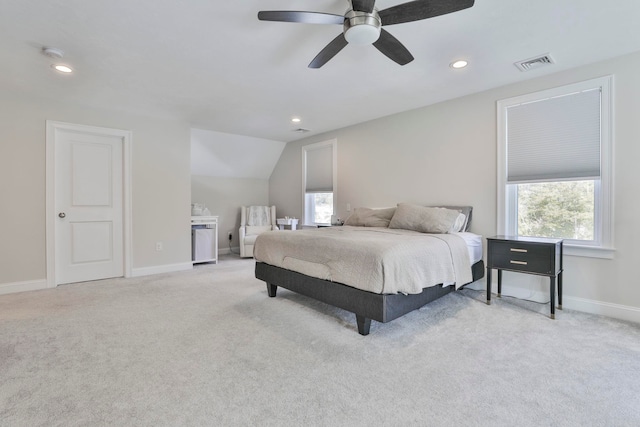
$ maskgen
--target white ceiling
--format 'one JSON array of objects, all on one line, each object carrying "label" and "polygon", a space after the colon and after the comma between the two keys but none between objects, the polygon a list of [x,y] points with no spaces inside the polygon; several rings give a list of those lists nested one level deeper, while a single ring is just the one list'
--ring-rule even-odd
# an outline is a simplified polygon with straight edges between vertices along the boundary
[{"label": "white ceiling", "polygon": [[[640,50],[640,0],[477,0],[471,9],[431,19],[385,27],[411,51],[416,60],[401,68],[371,46],[348,46],[321,69],[306,68],[315,55],[340,32],[342,27],[257,21],[258,10],[304,10],[344,14],[347,0],[182,0],[0,0],[0,91],[24,92],[79,104],[188,121],[193,127],[286,142],[302,137],[292,129],[300,127],[319,133],[472,93]],[[64,60],[76,70],[72,76],[61,76],[49,68],[51,60],[40,53],[42,46],[54,46],[65,50]],[[522,73],[512,63],[549,52],[557,62],[553,66]],[[459,57],[471,62],[465,70],[453,71],[448,64]],[[402,0],[377,0],[378,10],[399,4]],[[289,119],[300,115],[302,123],[293,125]]]}]

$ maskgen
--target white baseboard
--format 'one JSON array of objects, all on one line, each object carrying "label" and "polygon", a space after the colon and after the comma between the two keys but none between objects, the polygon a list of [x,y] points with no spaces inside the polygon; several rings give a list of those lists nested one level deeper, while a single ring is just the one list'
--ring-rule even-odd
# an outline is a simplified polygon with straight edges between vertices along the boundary
[{"label": "white baseboard", "polygon": [[228,248],[219,249],[218,253],[221,255],[224,255],[232,253],[237,254],[235,255],[239,254],[240,250],[240,248],[238,247],[234,247],[230,249]]},{"label": "white baseboard", "polygon": [[[29,291],[39,290],[48,288],[46,279],[36,280],[0,284],[0,295],[7,294]],[[165,273],[180,271],[191,270],[193,266],[192,262],[185,263],[173,264],[133,269],[131,277],[137,277]]]},{"label": "white baseboard", "polygon": [[[549,293],[547,292],[537,291],[516,286],[510,286],[503,283],[502,290],[502,295],[543,303],[548,303],[550,298]],[[469,289],[482,291],[486,291],[486,282],[484,278],[465,286]],[[494,282],[492,288],[492,293],[494,296],[497,292],[497,283]]]},{"label": "white baseboard", "polygon": [[[571,296],[563,295],[563,308],[599,315],[636,323],[640,323],[640,308],[636,307],[617,304]],[[515,286],[510,286],[503,283],[502,290],[502,295],[539,302],[549,302],[550,297],[548,292],[536,291]],[[475,290],[486,291],[486,277],[466,286]],[[491,293],[495,295],[497,288],[497,284],[494,280]]]},{"label": "white baseboard", "polygon": [[186,263],[170,264],[157,266],[137,268],[132,269],[132,273],[131,277],[137,277],[158,274],[189,270],[193,269],[193,265],[191,261]]},{"label": "white baseboard", "polygon": [[636,323],[640,323],[640,308],[593,300],[569,296],[563,296],[563,307],[574,310],[605,316]]},{"label": "white baseboard", "polygon": [[36,280],[19,282],[9,283],[0,284],[0,295],[14,293],[29,291],[45,289],[47,288],[47,282],[45,278],[41,280]]}]

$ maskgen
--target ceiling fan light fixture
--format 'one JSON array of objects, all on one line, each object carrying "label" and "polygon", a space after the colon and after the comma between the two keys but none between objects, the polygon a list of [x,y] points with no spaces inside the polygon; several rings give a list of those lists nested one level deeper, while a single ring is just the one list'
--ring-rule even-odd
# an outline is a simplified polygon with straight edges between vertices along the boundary
[{"label": "ceiling fan light fixture", "polygon": [[318,53],[309,64],[309,68],[316,69],[323,66],[349,44],[364,45],[371,44],[384,55],[402,67],[415,59],[409,51],[401,42],[388,32],[382,26],[392,25],[418,21],[459,11],[472,7],[476,0],[441,0],[437,2],[427,1],[410,1],[380,10],[376,8],[376,0],[349,0],[350,7],[344,16],[335,14],[309,11],[289,11],[275,10],[258,12],[258,19],[262,21],[271,21],[316,24],[343,25],[343,30]]},{"label": "ceiling fan light fixture", "polygon": [[345,16],[344,27],[344,36],[348,43],[351,44],[361,45],[372,44],[377,41],[380,36],[382,23],[376,10],[371,13],[350,10]]},{"label": "ceiling fan light fixture", "polygon": [[362,45],[371,44],[377,41],[380,35],[380,29],[372,26],[366,25],[357,25],[359,26],[350,27],[345,33],[345,37],[348,43],[358,45]]}]

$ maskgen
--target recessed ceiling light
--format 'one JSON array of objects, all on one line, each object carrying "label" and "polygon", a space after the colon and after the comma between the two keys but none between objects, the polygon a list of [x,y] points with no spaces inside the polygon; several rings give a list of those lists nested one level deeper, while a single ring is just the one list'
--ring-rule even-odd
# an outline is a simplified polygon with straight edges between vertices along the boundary
[{"label": "recessed ceiling light", "polygon": [[62,64],[53,64],[52,67],[53,68],[58,71],[62,73],[72,73],[73,71],[71,68],[66,65]]},{"label": "recessed ceiling light", "polygon": [[301,121],[301,119],[297,117],[295,117],[291,119],[291,122],[296,123],[302,122]]},{"label": "recessed ceiling light", "polygon": [[460,69],[466,67],[468,64],[468,62],[464,60],[457,60],[459,61],[452,62],[450,65],[450,67],[456,69]]}]

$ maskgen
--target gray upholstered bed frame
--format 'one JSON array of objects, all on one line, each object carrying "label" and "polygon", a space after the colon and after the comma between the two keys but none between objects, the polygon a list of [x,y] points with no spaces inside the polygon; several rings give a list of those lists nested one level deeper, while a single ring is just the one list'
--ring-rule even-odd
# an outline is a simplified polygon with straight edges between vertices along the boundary
[{"label": "gray upholstered bed frame", "polygon": [[[453,290],[453,286],[444,287],[440,285],[425,288],[422,293],[413,295],[393,294],[378,294],[358,289],[345,285],[307,276],[303,274],[260,262],[256,262],[255,277],[266,282],[269,297],[275,297],[278,285],[279,286],[337,307],[355,313],[358,331],[362,335],[369,335],[371,320],[385,323],[397,318],[445,295]],[[484,276],[484,264],[482,260],[472,265],[472,272],[473,282]]]}]

